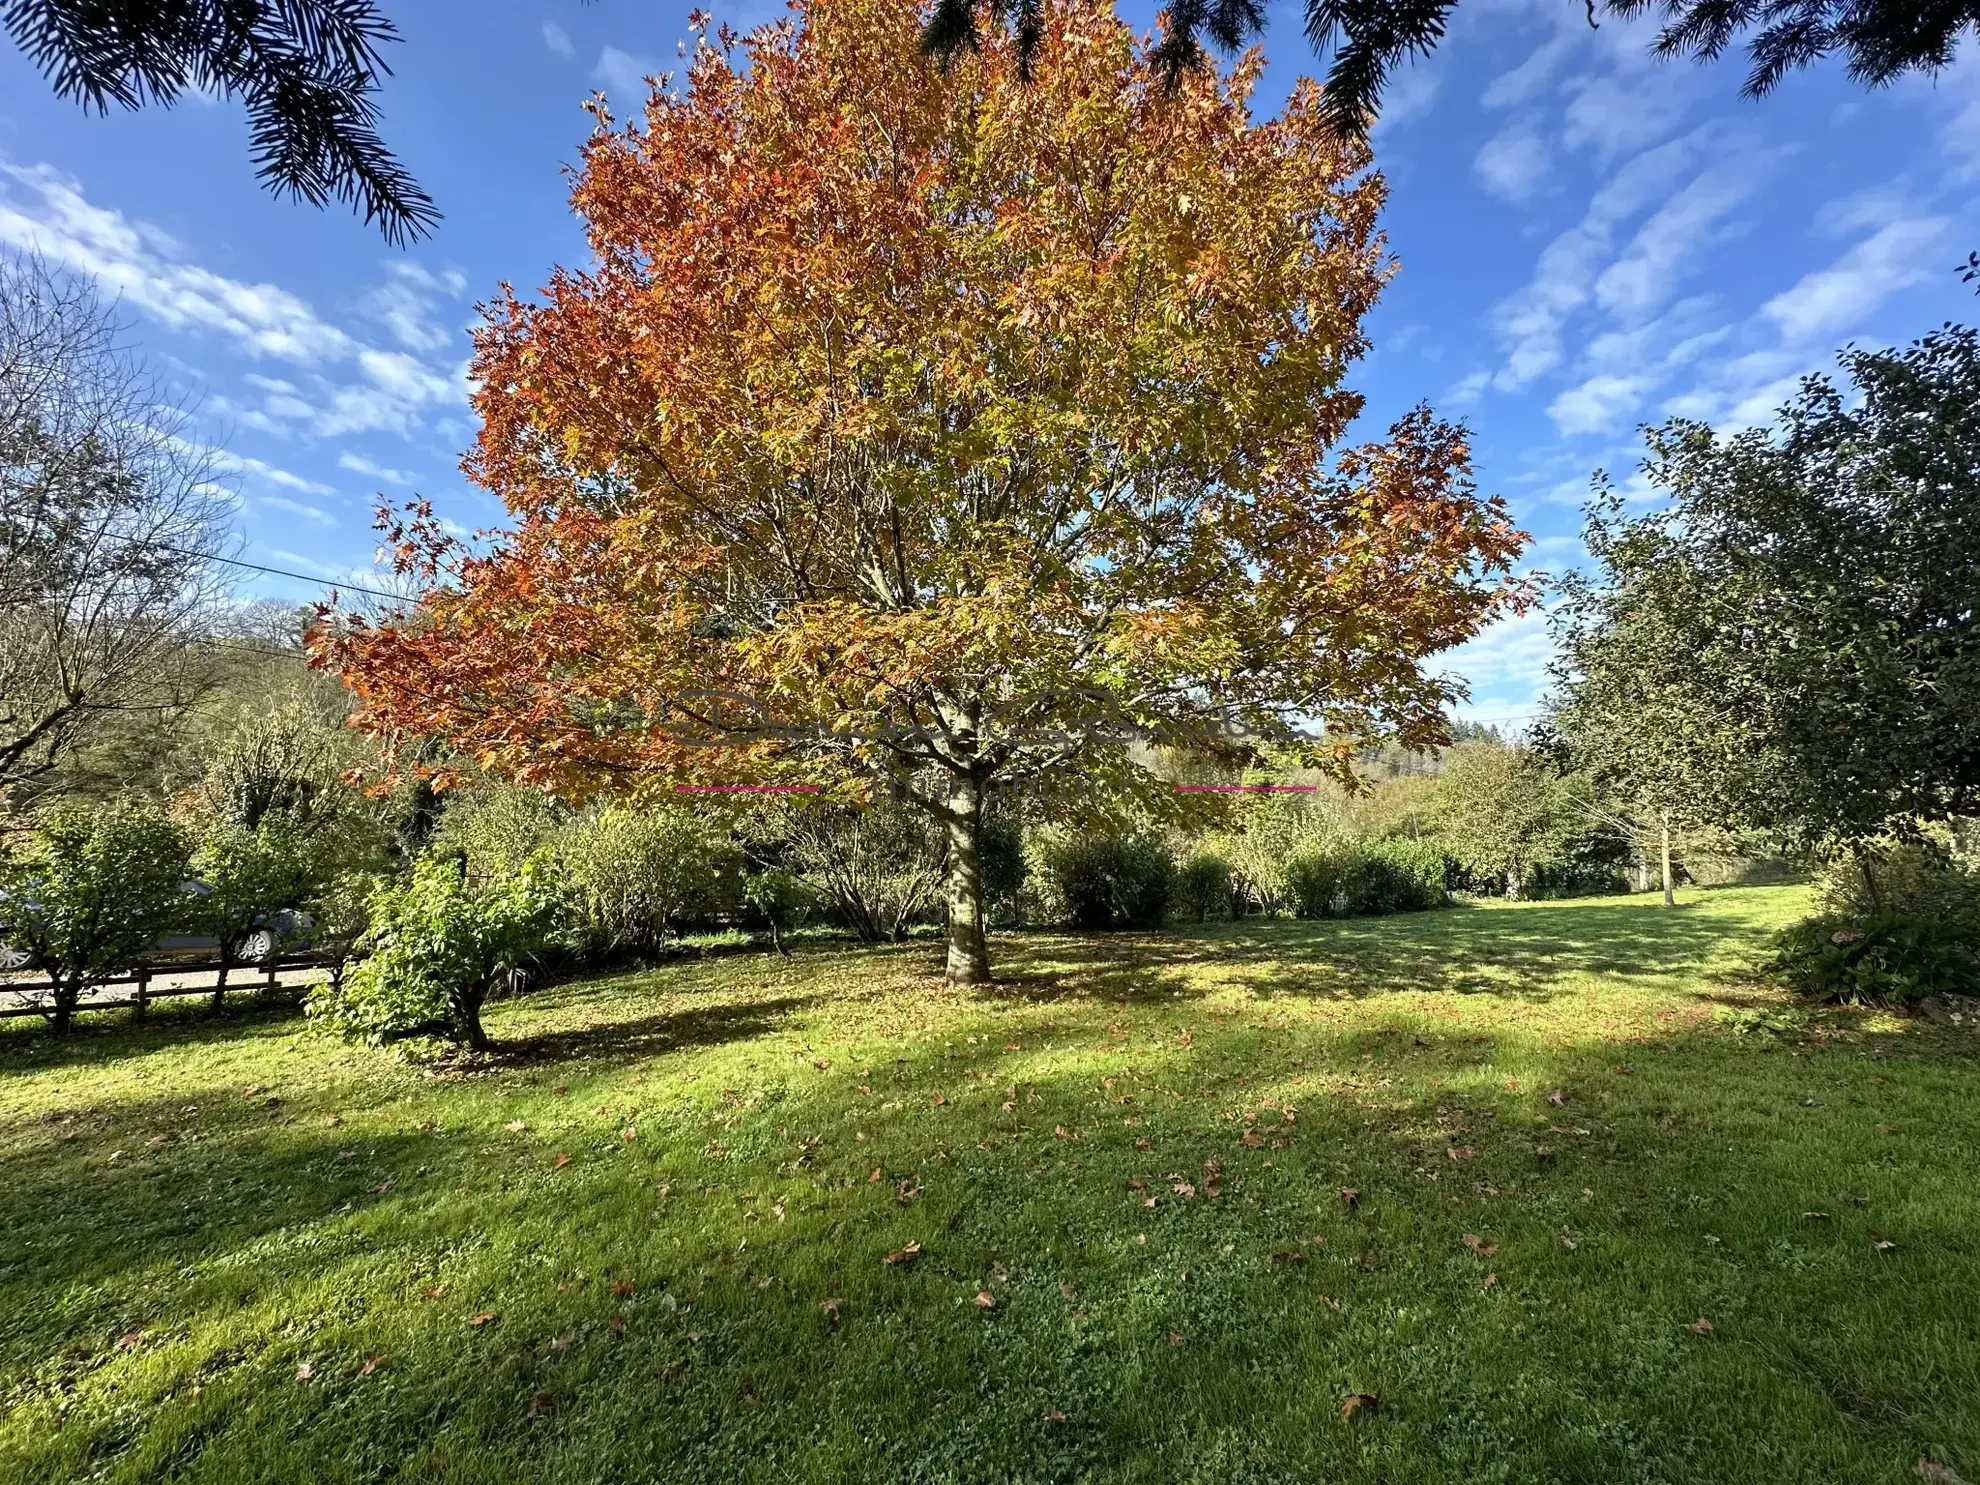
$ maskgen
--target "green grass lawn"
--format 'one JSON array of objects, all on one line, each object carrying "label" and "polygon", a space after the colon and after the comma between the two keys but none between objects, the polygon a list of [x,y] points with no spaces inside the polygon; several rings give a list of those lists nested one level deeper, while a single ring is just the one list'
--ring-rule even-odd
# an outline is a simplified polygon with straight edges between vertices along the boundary
[{"label": "green grass lawn", "polygon": [[1475,907],[1382,922],[1221,924],[1160,935],[999,937],[1000,985],[983,993],[946,991],[933,945],[733,957],[563,986],[495,1008],[504,1054],[483,1068],[420,1066],[313,1034],[290,1012],[168,1009],[140,1028],[108,1015],[62,1044],[26,1023],[0,1033],[0,1475],[9,1480],[854,1481],[1902,1481],[1926,1457],[1980,1480],[1980,1035],[1881,1013],[1795,1007],[1747,975],[1768,930],[1803,910],[1798,888],[1696,893],[1674,914],[1645,899]]}]

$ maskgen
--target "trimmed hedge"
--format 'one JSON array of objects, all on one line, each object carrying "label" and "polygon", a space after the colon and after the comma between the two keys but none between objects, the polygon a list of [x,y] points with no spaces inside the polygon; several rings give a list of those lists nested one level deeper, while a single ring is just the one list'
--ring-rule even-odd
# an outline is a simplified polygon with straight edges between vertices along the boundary
[{"label": "trimmed hedge", "polygon": [[1283,871],[1284,887],[1299,918],[1330,918],[1385,915],[1436,908],[1446,903],[1446,863],[1442,850],[1427,841],[1390,839],[1325,850],[1308,850],[1289,860]]}]

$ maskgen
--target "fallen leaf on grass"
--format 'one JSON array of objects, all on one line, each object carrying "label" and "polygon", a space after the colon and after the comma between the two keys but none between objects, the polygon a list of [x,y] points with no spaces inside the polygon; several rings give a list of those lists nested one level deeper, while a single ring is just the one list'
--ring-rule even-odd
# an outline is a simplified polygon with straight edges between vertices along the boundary
[{"label": "fallen leaf on grass", "polygon": [[357,1376],[361,1378],[369,1376],[387,1363],[387,1356],[380,1354],[367,1358],[358,1371]]},{"label": "fallen leaf on grass", "polygon": [[1129,1189],[1140,1191],[1146,1191],[1146,1186],[1139,1178],[1128,1178],[1126,1183]]},{"label": "fallen leaf on grass", "polygon": [[326,1127],[333,1128],[340,1127],[343,1122],[341,1116],[333,1115],[326,1120]]},{"label": "fallen leaf on grass", "polygon": [[1380,1269],[1384,1262],[1380,1255],[1372,1250],[1367,1250],[1357,1256],[1357,1265],[1364,1271],[1375,1271]]},{"label": "fallen leaf on grass", "polygon": [[819,1308],[828,1321],[835,1322],[839,1316],[842,1301],[837,1298],[830,1298],[819,1302]]},{"label": "fallen leaf on grass", "polygon": [[1547,1102],[1556,1107],[1564,1107],[1566,1102],[1564,1092],[1557,1088],[1548,1091],[1546,1095]]},{"label": "fallen leaf on grass", "polygon": [[470,1318],[467,1323],[472,1328],[480,1328],[498,1319],[498,1312],[482,1312]]},{"label": "fallen leaf on grass", "polygon": [[1340,1195],[1343,1205],[1349,1209],[1354,1209],[1358,1204],[1359,1191],[1354,1188],[1341,1188]]},{"label": "fallen leaf on grass", "polygon": [[1268,1266],[1278,1263],[1301,1263],[1305,1261],[1307,1254],[1296,1250],[1288,1250],[1268,1254]]},{"label": "fallen leaf on grass", "polygon": [[1453,1162],[1474,1158],[1477,1152],[1474,1147],[1465,1147],[1447,1146],[1447,1155]]},{"label": "fallen leaf on grass", "polygon": [[1966,1481],[1950,1466],[1920,1456],[1913,1467],[1912,1473],[1919,1478],[1939,1482],[1943,1485],[1966,1485]]},{"label": "fallen leaf on grass", "polygon": [[936,1094],[931,1101],[933,1105],[939,1107],[945,1105],[947,1101],[944,1095]]},{"label": "fallen leaf on grass", "polygon": [[1246,1129],[1241,1136],[1242,1142],[1247,1147],[1256,1148],[1262,1143],[1261,1138],[1255,1129]]},{"label": "fallen leaf on grass", "polygon": [[869,1174],[867,1180],[869,1184],[878,1183],[883,1179],[883,1172],[881,1167],[875,1166]]},{"label": "fallen leaf on grass", "polygon": [[1147,1151],[1152,1150],[1152,1145],[1149,1140],[1144,1137],[1138,1137],[1134,1142],[1134,1148],[1139,1151]]},{"label": "fallen leaf on grass", "polygon": [[571,1157],[566,1154],[560,1154],[552,1162],[552,1171],[559,1171],[571,1164]]},{"label": "fallen leaf on grass", "polygon": [[1181,1347],[1185,1342],[1185,1336],[1181,1333],[1174,1330],[1167,1330],[1166,1337],[1171,1348]]},{"label": "fallen leaf on grass", "polygon": [[374,1187],[370,1188],[370,1194],[382,1194],[390,1191],[393,1187],[395,1181],[388,1179]]},{"label": "fallen leaf on grass", "polygon": [[1492,1287],[1496,1285],[1499,1277],[1495,1271],[1487,1274],[1483,1280],[1483,1287]]},{"label": "fallen leaf on grass", "polygon": [[886,1254],[883,1258],[883,1264],[895,1266],[910,1263],[922,1250],[917,1240],[906,1244],[903,1248]]},{"label": "fallen leaf on grass", "polygon": [[1714,1326],[1708,1319],[1701,1317],[1686,1327],[1691,1333],[1703,1336],[1714,1333]]},{"label": "fallen leaf on grass", "polygon": [[973,1301],[975,1305],[986,1310],[995,1308],[997,1301],[995,1296],[988,1289],[981,1289],[976,1294]]},{"label": "fallen leaf on grass", "polygon": [[1830,1221],[1830,1213],[1818,1211],[1806,1211],[1801,1214],[1804,1220]]},{"label": "fallen leaf on grass", "polygon": [[627,1280],[619,1280],[611,1282],[609,1289],[613,1297],[622,1299],[630,1297],[635,1291],[635,1285],[633,1281]]},{"label": "fallen leaf on grass", "polygon": [[298,1364],[294,1378],[299,1382],[306,1382],[314,1378],[315,1370],[309,1362],[305,1361]]},{"label": "fallen leaf on grass", "polygon": [[625,1331],[627,1322],[624,1316],[619,1314],[614,1314],[608,1322],[610,1330],[616,1334],[621,1334]]},{"label": "fallen leaf on grass", "polygon": [[137,1349],[149,1334],[148,1330],[135,1330],[122,1334],[116,1343],[118,1348],[127,1351]]},{"label": "fallen leaf on grass", "polygon": [[1356,1393],[1345,1398],[1340,1409],[1340,1416],[1347,1420],[1360,1412],[1373,1413],[1379,1411],[1380,1402],[1379,1395]]},{"label": "fallen leaf on grass", "polygon": [[504,1127],[508,1132],[515,1133],[526,1132],[528,1127],[525,1120],[517,1119],[508,1122]]},{"label": "fallen leaf on grass", "polygon": [[1046,1410],[1042,1416],[1045,1422],[1065,1422],[1067,1415],[1057,1408],[1051,1408]]},{"label": "fallen leaf on grass", "polygon": [[896,1183],[896,1200],[903,1205],[912,1204],[920,1193],[921,1188],[915,1185],[911,1179],[904,1179]]},{"label": "fallen leaf on grass", "polygon": [[1335,1297],[1323,1294],[1319,1296],[1319,1302],[1338,1312],[1342,1309],[1341,1301]]},{"label": "fallen leaf on grass", "polygon": [[1076,1290],[1074,1286],[1068,1283],[1062,1283],[1059,1287],[1063,1299],[1070,1301],[1076,1299]]},{"label": "fallen leaf on grass", "polygon": [[423,1298],[430,1300],[440,1299],[447,1292],[448,1284],[442,1283],[423,1290]]},{"label": "fallen leaf on grass", "polygon": [[1486,1242],[1482,1236],[1475,1234],[1464,1234],[1461,1241],[1466,1248],[1480,1256],[1494,1256],[1498,1251],[1495,1245]]},{"label": "fallen leaf on grass", "polygon": [[621,1135],[621,1139],[626,1142],[632,1142],[637,1138],[636,1127],[629,1125],[622,1130]]},{"label": "fallen leaf on grass", "polygon": [[527,1415],[531,1417],[544,1416],[555,1411],[556,1401],[553,1395],[547,1392],[541,1392],[531,1397],[527,1406]]}]

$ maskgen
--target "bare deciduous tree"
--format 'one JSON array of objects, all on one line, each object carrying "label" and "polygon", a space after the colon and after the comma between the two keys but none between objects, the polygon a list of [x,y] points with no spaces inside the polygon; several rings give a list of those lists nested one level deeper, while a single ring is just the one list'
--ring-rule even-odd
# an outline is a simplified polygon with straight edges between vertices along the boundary
[{"label": "bare deciduous tree", "polygon": [[232,540],[233,498],[216,481],[212,454],[190,437],[190,413],[171,400],[147,365],[125,344],[115,313],[90,286],[31,256],[0,257],[0,812],[19,809],[46,788],[63,757],[111,718],[178,705],[199,673],[195,637],[205,628],[221,590],[214,561]]}]

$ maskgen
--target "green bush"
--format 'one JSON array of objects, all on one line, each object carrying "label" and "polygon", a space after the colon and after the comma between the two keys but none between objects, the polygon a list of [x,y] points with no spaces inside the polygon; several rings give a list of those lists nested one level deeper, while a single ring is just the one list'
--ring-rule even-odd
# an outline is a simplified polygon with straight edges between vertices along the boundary
[{"label": "green bush", "polygon": [[26,955],[47,974],[54,987],[44,1013],[57,1033],[67,1031],[82,995],[108,975],[128,968],[162,936],[185,925],[190,901],[184,889],[189,855],[185,837],[176,825],[155,810],[126,802],[91,808],[72,806],[56,812],[38,831],[26,858],[7,861],[0,871],[0,941]]},{"label": "green bush", "polygon": [[1953,925],[1891,914],[1864,917],[1820,916],[1784,928],[1772,937],[1773,955],[1764,968],[1800,992],[1833,1001],[1880,1005],[1910,1005],[1929,995],[1943,992],[1972,993],[1980,989],[1980,954],[1970,936]]},{"label": "green bush", "polygon": [[1283,894],[1301,918],[1372,916],[1426,910],[1445,903],[1445,859],[1441,850],[1425,841],[1389,840],[1301,852],[1286,863],[1282,875]]},{"label": "green bush", "polygon": [[745,878],[742,887],[742,900],[770,929],[773,945],[780,954],[787,956],[789,952],[783,942],[783,935],[803,921],[813,903],[812,895],[799,878],[786,867],[769,868]]},{"label": "green bush", "polygon": [[650,809],[609,809],[565,834],[555,849],[584,946],[609,950],[655,948],[685,918],[710,918],[733,907],[741,887],[741,854],[714,826],[688,810],[666,807]]},{"label": "green bush", "polygon": [[479,1017],[484,1003],[532,953],[544,946],[554,926],[558,904],[542,862],[528,862],[520,872],[480,884],[471,882],[457,857],[426,856],[401,880],[379,884],[365,905],[370,924],[357,945],[364,959],[339,981],[313,987],[306,1007],[311,1018],[332,1029],[374,1042],[410,1035],[438,1035],[480,1050],[489,1045]]},{"label": "green bush", "polygon": [[1892,916],[1980,929],[1980,873],[1955,858],[1944,843],[1933,840],[1881,843],[1835,862],[1823,876],[1817,906],[1825,914],[1846,917]]},{"label": "green bush", "polygon": [[1057,843],[1044,853],[1044,864],[1058,908],[1071,927],[1083,930],[1159,927],[1164,923],[1174,887],[1175,869],[1169,854],[1156,843],[1141,838],[1107,835],[1078,835]]},{"label": "green bush", "polygon": [[1235,885],[1230,864],[1220,853],[1199,849],[1180,866],[1176,876],[1175,899],[1178,909],[1203,923],[1214,914],[1220,916],[1231,912]]}]

